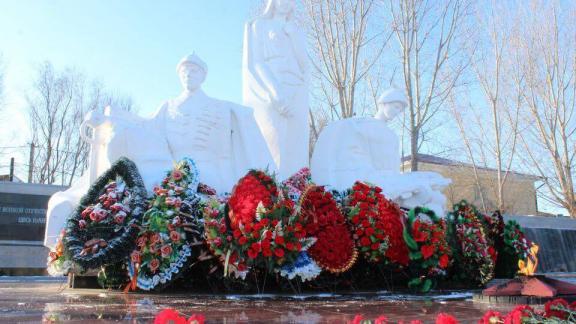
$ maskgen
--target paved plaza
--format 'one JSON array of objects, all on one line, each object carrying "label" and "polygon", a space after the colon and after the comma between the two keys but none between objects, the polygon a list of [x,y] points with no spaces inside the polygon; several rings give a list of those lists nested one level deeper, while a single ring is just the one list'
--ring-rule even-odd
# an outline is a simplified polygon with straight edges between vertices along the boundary
[{"label": "paved plaza", "polygon": [[372,319],[384,314],[393,322],[420,319],[426,323],[430,322],[441,312],[452,314],[463,323],[475,323],[488,308],[506,312],[512,309],[512,306],[479,304],[471,301],[472,293],[450,292],[423,297],[407,295],[392,295],[387,293],[342,295],[331,295],[327,294],[294,296],[252,295],[229,295],[223,296],[183,294],[151,294],[135,293],[125,294],[121,292],[92,289],[68,289],[65,281],[42,277],[2,277],[0,281],[0,322],[5,323],[67,322],[78,323],[125,321],[135,323],[147,323],[153,321],[155,314],[165,308],[172,308],[188,316],[195,314],[204,314],[208,323],[272,323],[276,322],[301,323],[344,323],[353,319],[356,314],[362,314],[365,318]]}]

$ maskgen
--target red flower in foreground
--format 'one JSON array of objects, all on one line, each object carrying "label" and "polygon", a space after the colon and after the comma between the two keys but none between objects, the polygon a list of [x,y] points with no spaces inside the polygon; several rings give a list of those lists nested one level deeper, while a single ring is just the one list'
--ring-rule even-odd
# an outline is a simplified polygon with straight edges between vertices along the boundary
[{"label": "red flower in foreground", "polygon": [[530,306],[524,305],[520,305],[516,307],[504,318],[504,323],[507,324],[522,324],[522,319],[525,317],[530,317],[531,315],[534,311]]},{"label": "red flower in foreground", "polygon": [[388,320],[386,316],[382,315],[379,316],[379,317],[374,320],[374,324],[384,324],[388,323]]},{"label": "red flower in foreground", "polygon": [[362,315],[358,314],[357,314],[351,322],[348,323],[355,324],[360,324],[364,319]]},{"label": "red flower in foreground", "polygon": [[503,320],[501,313],[495,311],[489,310],[484,315],[478,322],[478,324],[494,324],[501,323]]},{"label": "red flower in foreground", "polygon": [[199,314],[193,314],[188,320],[187,324],[204,324],[205,320],[205,318],[203,315]]},{"label": "red flower in foreground", "polygon": [[569,306],[567,301],[563,299],[556,299],[545,303],[545,311],[544,315],[547,319],[548,318],[556,317],[560,319],[566,319],[568,315],[567,311],[561,310],[555,308],[560,307],[568,308]]},{"label": "red flower in foreground", "polygon": [[459,323],[457,319],[450,315],[445,313],[439,313],[436,319],[435,323],[438,324],[457,324]]},{"label": "red flower in foreground", "polygon": [[178,312],[172,309],[165,309],[158,313],[154,319],[154,324],[166,324],[170,323],[177,324],[186,324],[187,322],[185,317],[180,316]]}]

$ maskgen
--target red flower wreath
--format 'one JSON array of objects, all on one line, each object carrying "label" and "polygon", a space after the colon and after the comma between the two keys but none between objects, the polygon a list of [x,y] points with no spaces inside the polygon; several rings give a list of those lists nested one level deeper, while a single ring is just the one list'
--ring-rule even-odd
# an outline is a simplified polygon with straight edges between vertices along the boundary
[{"label": "red flower wreath", "polygon": [[408,250],[402,234],[403,230],[402,217],[403,213],[398,205],[386,199],[382,193],[382,189],[376,186],[371,186],[362,182],[356,182],[347,201],[347,215],[349,220],[352,224],[353,231],[357,247],[363,252],[369,261],[378,262],[384,257],[393,262],[405,266],[409,264]]},{"label": "red flower wreath", "polygon": [[230,209],[229,215],[232,228],[235,229],[239,228],[240,223],[249,224],[253,222],[256,216],[256,209],[261,202],[266,209],[270,209],[273,205],[274,201],[278,194],[278,191],[273,179],[264,172],[256,170],[251,170],[247,175],[240,179],[238,183],[234,188],[231,196],[228,202]]},{"label": "red flower wreath", "polygon": [[351,235],[346,226],[344,217],[331,193],[325,191],[324,187],[320,186],[311,185],[303,192],[300,202],[301,211],[300,215],[300,219],[303,223],[308,234],[317,238],[317,242],[308,250],[310,256],[324,269],[333,273],[338,273],[346,271],[352,267],[356,260],[358,253],[355,248]]}]

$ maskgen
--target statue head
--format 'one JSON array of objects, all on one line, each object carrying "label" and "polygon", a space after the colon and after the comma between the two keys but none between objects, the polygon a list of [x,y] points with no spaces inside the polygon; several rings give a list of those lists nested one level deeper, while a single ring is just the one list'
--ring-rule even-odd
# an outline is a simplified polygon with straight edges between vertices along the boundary
[{"label": "statue head", "polygon": [[206,77],[207,73],[207,66],[205,62],[200,59],[197,55],[193,53],[181,59],[177,66],[177,72],[179,76],[181,84],[185,91],[192,92],[196,91],[200,88]]},{"label": "statue head", "polygon": [[381,120],[388,121],[392,120],[394,118],[404,110],[408,104],[407,98],[404,91],[392,88],[385,91],[378,100],[378,109],[374,117]]},{"label": "statue head", "polygon": [[277,16],[284,16],[289,20],[291,18],[295,10],[295,0],[268,0],[266,8],[264,12],[263,17],[270,18]]}]

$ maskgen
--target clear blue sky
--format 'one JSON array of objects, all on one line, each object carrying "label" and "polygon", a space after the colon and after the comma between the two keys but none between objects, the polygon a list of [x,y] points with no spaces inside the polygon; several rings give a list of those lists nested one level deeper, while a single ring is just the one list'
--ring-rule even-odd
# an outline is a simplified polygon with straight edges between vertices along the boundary
[{"label": "clear blue sky", "polygon": [[0,51],[8,68],[6,84],[9,92],[9,102],[11,106],[18,105],[25,90],[34,76],[34,70],[39,63],[48,60],[58,68],[72,65],[89,76],[101,80],[105,85],[121,94],[131,96],[142,113],[150,112],[163,101],[178,94],[180,90],[174,67],[181,57],[195,50],[209,65],[209,74],[204,89],[213,96],[238,102],[241,98],[241,61],[243,26],[252,6],[257,0],[177,0],[172,1],[100,0],[54,0],[48,1],[20,0],[16,1],[0,0]]}]

